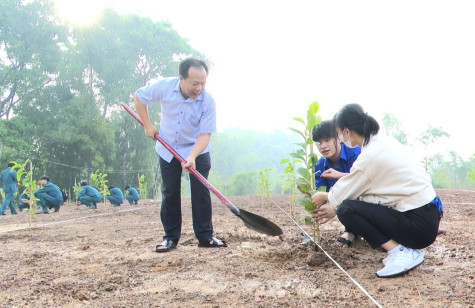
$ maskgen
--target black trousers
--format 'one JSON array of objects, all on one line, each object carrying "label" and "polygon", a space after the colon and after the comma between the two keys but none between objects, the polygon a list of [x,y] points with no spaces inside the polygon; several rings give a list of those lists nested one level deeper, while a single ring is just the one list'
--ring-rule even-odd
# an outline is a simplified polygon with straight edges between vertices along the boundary
[{"label": "black trousers", "polygon": [[416,249],[424,248],[432,244],[435,240],[438,233],[440,218],[441,216],[435,204],[428,204],[416,209],[404,212],[400,212],[390,207],[365,202],[356,200],[344,200],[337,209],[337,216],[348,232],[360,235],[374,248],[378,247],[385,243],[391,239],[409,248]]},{"label": "black trousers", "polygon": [[[169,164],[160,157],[159,159],[162,181],[162,203],[160,213],[161,221],[165,231],[164,239],[172,240],[177,243],[180,239],[182,226],[181,197],[181,182],[182,170],[181,163],[174,157]],[[190,173],[191,202],[192,208],[193,227],[195,235],[199,241],[210,241],[213,235],[212,214],[212,209],[210,191],[194,176]],[[195,159],[196,169],[203,177],[208,178],[211,162],[209,153],[205,153],[200,155]]]}]

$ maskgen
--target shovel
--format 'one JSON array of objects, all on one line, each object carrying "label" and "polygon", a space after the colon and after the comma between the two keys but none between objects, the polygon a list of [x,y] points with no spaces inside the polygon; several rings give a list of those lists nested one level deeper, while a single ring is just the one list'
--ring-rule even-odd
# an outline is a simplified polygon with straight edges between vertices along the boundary
[{"label": "shovel", "polygon": [[[218,197],[230,210],[234,214],[242,220],[245,226],[251,229],[264,234],[273,236],[277,236],[283,233],[280,227],[265,218],[239,208],[232,203],[213,186],[194,168],[190,166],[187,170],[194,176]],[[155,132],[154,138],[158,141],[177,159],[182,163],[187,161],[170,146]],[[120,105],[143,126],[143,123],[139,116],[129,107],[123,103]]]}]

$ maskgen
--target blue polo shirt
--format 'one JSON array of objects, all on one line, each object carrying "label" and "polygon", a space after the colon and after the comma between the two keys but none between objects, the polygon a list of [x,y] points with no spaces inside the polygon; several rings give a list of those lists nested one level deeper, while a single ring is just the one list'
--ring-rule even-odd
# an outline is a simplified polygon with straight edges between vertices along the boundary
[{"label": "blue polo shirt", "polygon": [[336,183],[338,179],[334,179],[319,177],[326,170],[332,168],[340,172],[349,173],[352,166],[354,162],[357,158],[361,152],[361,148],[358,146],[351,148],[347,146],[343,143],[341,143],[341,149],[340,156],[337,163],[337,166],[333,166],[331,161],[325,157],[321,157],[317,162],[314,168],[316,173],[315,178],[316,189],[322,186],[326,186],[326,191],[328,192],[332,186]]},{"label": "blue polo shirt", "polygon": [[[169,145],[185,159],[189,156],[194,145],[201,133],[214,133],[216,130],[216,117],[215,102],[209,93],[204,90],[196,99],[192,98],[185,99],[180,91],[180,82],[178,77],[166,78],[137,90],[136,95],[140,102],[146,105],[159,102],[161,103],[161,116],[159,132],[159,136]],[[158,155],[168,162],[172,161],[173,156],[161,143],[157,142],[155,148]],[[201,153],[207,153],[210,149],[210,145]]]}]

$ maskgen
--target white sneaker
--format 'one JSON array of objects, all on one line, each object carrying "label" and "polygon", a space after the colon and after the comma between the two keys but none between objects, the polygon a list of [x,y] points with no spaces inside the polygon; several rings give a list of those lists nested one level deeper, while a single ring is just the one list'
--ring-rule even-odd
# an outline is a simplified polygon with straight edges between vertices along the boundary
[{"label": "white sneaker", "polygon": [[414,268],[418,266],[422,263],[424,259],[424,255],[421,251],[408,248],[401,246],[399,250],[389,255],[383,260],[384,268],[376,272],[376,276],[383,278],[388,278],[397,276],[401,275]]}]

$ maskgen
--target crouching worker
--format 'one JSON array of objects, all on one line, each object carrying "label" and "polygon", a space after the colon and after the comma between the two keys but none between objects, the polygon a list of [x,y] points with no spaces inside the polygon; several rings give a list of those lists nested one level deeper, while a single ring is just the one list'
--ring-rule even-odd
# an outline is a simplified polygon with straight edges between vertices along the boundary
[{"label": "crouching worker", "polygon": [[121,190],[117,187],[111,185],[108,188],[111,194],[107,195],[107,198],[113,207],[121,206],[121,205],[124,201],[124,196]]},{"label": "crouching worker", "polygon": [[126,197],[129,202],[129,205],[138,205],[138,200],[140,200],[140,196],[138,192],[134,187],[127,186],[126,185],[125,190],[128,191],[127,197]]},{"label": "crouching worker", "polygon": [[29,204],[29,196],[24,192],[19,196],[17,205],[20,212],[22,212],[23,209],[29,209],[30,205]]},{"label": "crouching worker", "polygon": [[58,212],[60,207],[63,203],[63,196],[61,191],[57,185],[53,184],[48,176],[41,176],[39,182],[43,187],[33,192],[37,200],[37,204],[41,206],[42,210],[36,214],[48,214],[50,209],[54,208],[54,212]]},{"label": "crouching worker", "polygon": [[97,203],[100,203],[102,200],[102,196],[97,189],[91,186],[89,186],[87,182],[82,182],[81,185],[82,189],[79,191],[77,200],[77,204],[82,204],[86,205],[89,209],[97,209]]}]

